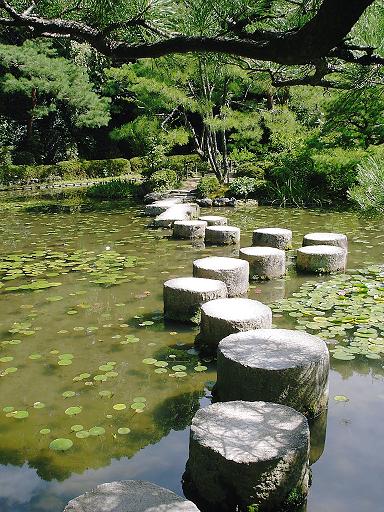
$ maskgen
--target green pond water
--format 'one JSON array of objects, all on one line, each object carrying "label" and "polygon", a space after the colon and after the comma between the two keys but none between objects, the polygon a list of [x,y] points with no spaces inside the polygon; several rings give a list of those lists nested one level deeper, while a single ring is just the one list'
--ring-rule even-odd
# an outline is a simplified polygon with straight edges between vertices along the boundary
[{"label": "green pond water", "polygon": [[[191,275],[193,260],[209,255],[237,256],[235,247],[221,248],[170,240],[168,231],[146,229],[148,219],[142,216],[140,207],[132,206],[70,214],[32,213],[10,210],[2,213],[0,241],[0,512],[61,512],[67,501],[100,483],[124,479],[146,479],[181,493],[181,478],[188,455],[188,427],[196,409],[209,403],[211,386],[215,379],[214,361],[199,361],[192,344],[198,330],[178,324],[164,324],[162,317],[162,283],[169,278]],[[334,213],[295,209],[243,208],[212,211],[229,217],[231,224],[242,227],[242,246],[250,245],[252,228],[271,226],[291,227],[296,247],[300,245],[303,234],[314,231],[336,231],[346,233],[350,239],[347,277],[333,278],[297,276],[292,266],[285,280],[253,284],[248,296],[275,305],[274,326],[309,329],[313,332],[323,332],[332,352],[328,418],[322,417],[312,432],[313,481],[306,510],[310,512],[356,512],[381,510],[383,501],[384,397],[383,374],[384,311],[382,275],[376,265],[383,263],[384,237],[381,220],[367,221],[351,213]],[[335,322],[327,321],[333,302],[340,299],[332,313]],[[304,283],[328,282],[318,290]],[[350,271],[361,269],[367,276]]]}]

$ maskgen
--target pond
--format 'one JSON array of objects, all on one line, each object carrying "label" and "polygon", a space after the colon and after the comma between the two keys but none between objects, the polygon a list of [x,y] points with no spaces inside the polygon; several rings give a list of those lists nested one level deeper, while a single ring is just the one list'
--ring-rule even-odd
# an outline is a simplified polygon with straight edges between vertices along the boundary
[{"label": "pond", "polygon": [[[215,379],[215,364],[209,360],[199,361],[193,346],[196,329],[177,324],[164,324],[162,317],[162,283],[169,278],[191,275],[193,260],[208,255],[236,255],[234,248],[206,247],[168,239],[170,232],[147,230],[148,219],[142,216],[140,207],[132,205],[113,209],[99,207],[93,211],[68,214],[5,210],[0,228],[1,245],[0,268],[0,511],[5,512],[61,512],[68,500],[103,482],[126,479],[146,479],[182,494],[180,481],[188,455],[188,427],[196,409],[209,403],[211,386]],[[229,217],[231,224],[242,227],[242,246],[250,245],[252,229],[265,226],[279,226],[293,229],[295,247],[300,245],[303,234],[314,231],[338,231],[348,235],[350,242],[349,269],[369,269],[367,276],[351,277],[352,282],[319,277],[297,276],[292,267],[285,279],[252,285],[249,296],[275,306],[274,326],[312,328],[311,332],[324,332],[333,351],[337,339],[339,346],[331,359],[330,398],[326,432],[320,428],[313,436],[313,480],[306,511],[358,512],[381,509],[382,499],[384,398],[382,345],[384,305],[380,300],[383,289],[377,264],[383,263],[384,236],[381,222],[364,220],[349,212],[337,213],[309,210],[241,207],[214,212]],[[358,339],[345,350],[342,343],[350,329],[348,315],[364,316],[372,305],[375,312],[374,319],[360,318]],[[342,299],[334,314],[342,319],[334,323],[325,320],[327,298],[336,292]],[[315,293],[315,303],[306,305],[314,290],[305,283],[330,282]],[[349,287],[369,301],[349,300]],[[313,310],[307,319],[299,310],[307,306]],[[370,280],[369,293],[362,290],[366,278]],[[292,297],[291,302],[278,303],[285,297]]]}]

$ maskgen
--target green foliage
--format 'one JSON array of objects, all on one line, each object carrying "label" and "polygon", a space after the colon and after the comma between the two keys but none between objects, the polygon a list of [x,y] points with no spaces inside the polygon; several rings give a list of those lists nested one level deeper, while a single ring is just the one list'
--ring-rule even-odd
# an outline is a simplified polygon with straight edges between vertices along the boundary
[{"label": "green foliage", "polygon": [[229,184],[227,195],[240,199],[246,199],[250,196],[256,193],[257,190],[265,184],[265,181],[257,179],[250,177],[245,176],[236,178]]},{"label": "green foliage", "polygon": [[216,176],[207,176],[201,178],[196,188],[197,196],[200,198],[204,198],[216,196],[221,187],[220,183]]},{"label": "green foliage", "polygon": [[149,192],[154,192],[152,191],[161,192],[166,191],[175,188],[179,185],[179,181],[176,172],[172,170],[168,169],[162,169],[164,170],[155,171],[149,178],[146,183]]},{"label": "green foliage", "polygon": [[370,156],[362,161],[358,166],[357,181],[357,185],[353,186],[348,192],[350,198],[364,213],[376,215],[379,214],[384,214],[384,155],[380,156]]},{"label": "green foliage", "polygon": [[103,183],[97,184],[90,187],[86,190],[86,196],[91,199],[104,200],[122,200],[130,198],[137,194],[137,187],[134,182],[116,179]]}]

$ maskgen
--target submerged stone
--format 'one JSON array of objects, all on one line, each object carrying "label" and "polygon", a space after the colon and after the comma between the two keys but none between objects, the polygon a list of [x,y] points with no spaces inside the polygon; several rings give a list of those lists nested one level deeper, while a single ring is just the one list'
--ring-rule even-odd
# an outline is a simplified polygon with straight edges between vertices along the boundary
[{"label": "submerged stone", "polygon": [[191,277],[185,277],[183,278],[178,278],[166,281],[163,286],[164,314],[165,318],[171,320],[185,322],[200,323],[200,309],[202,304],[211,300],[219,298],[225,298],[227,294],[226,284],[219,280]]},{"label": "submerged stone", "polygon": [[199,510],[193,503],[177,495],[169,490],[149,482],[143,481],[127,480],[129,481],[118,481],[99,485],[94,489],[70,501],[65,508],[63,512],[195,512]]},{"label": "submerged stone", "polygon": [[292,407],[309,417],[315,417],[327,407],[328,396],[329,352],[325,343],[322,339],[298,330],[276,329],[259,329],[230,335],[221,341],[218,348],[216,395],[220,401],[243,400],[255,401],[262,400],[286,405]]},{"label": "submerged stone", "polygon": [[249,263],[245,261],[234,258],[224,257],[217,257],[213,256],[195,260],[193,263],[193,275],[196,277],[221,280],[226,284],[229,297],[241,296],[247,293],[249,286]]},{"label": "submerged stone", "polygon": [[192,498],[203,512],[233,512],[237,510],[246,510],[252,506],[259,512],[281,510],[293,491],[304,500],[309,487],[309,430],[307,420],[303,415],[289,407],[272,403],[260,402],[233,401],[225,403],[217,403],[199,410],[192,421],[190,436],[189,456],[184,477],[184,491],[187,497]]}]

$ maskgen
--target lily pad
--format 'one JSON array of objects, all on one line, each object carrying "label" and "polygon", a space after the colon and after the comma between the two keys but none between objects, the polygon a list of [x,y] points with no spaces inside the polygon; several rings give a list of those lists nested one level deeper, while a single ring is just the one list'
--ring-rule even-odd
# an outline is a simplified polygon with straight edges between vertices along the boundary
[{"label": "lily pad", "polygon": [[74,406],[70,407],[65,410],[65,414],[69,415],[70,416],[76,415],[82,412],[82,407],[80,406]]},{"label": "lily pad", "polygon": [[55,451],[66,451],[70,449],[73,445],[73,444],[72,440],[64,438],[57,438],[50,443],[49,448]]}]

